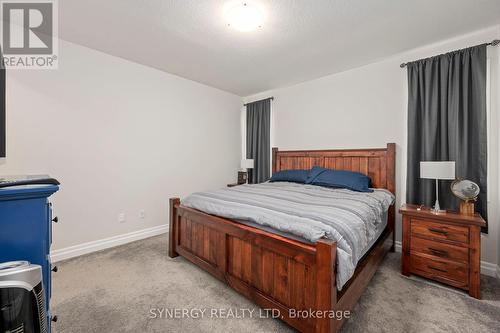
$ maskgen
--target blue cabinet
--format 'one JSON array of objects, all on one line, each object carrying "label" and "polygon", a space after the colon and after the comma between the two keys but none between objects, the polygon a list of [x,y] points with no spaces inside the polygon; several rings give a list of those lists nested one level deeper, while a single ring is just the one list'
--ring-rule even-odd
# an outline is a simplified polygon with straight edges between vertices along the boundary
[{"label": "blue cabinet", "polygon": [[52,241],[52,210],[48,198],[60,188],[55,185],[29,185],[4,188],[0,188],[0,262],[23,260],[43,266],[43,281],[46,299],[49,330],[51,321],[50,303],[51,291],[51,275],[50,248]]}]

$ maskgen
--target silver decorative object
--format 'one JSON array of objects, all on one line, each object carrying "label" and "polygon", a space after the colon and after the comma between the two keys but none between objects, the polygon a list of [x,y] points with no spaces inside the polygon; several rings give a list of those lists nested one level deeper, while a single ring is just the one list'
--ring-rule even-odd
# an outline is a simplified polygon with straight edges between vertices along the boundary
[{"label": "silver decorative object", "polygon": [[462,200],[466,201],[464,202],[476,201],[478,196],[480,192],[480,187],[475,183],[469,180],[465,179],[458,179],[453,181],[451,185],[451,190],[454,195]]}]

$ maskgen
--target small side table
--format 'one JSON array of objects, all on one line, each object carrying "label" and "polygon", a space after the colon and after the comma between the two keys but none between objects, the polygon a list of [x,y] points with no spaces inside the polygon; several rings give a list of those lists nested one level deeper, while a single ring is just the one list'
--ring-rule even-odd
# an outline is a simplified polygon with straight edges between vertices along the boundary
[{"label": "small side table", "polygon": [[413,274],[421,276],[468,291],[469,295],[475,298],[480,298],[480,271],[481,227],[487,225],[479,214],[468,216],[454,212],[434,213],[428,208],[419,209],[414,205],[405,205],[398,210],[403,215],[402,247],[402,274],[406,276]]}]

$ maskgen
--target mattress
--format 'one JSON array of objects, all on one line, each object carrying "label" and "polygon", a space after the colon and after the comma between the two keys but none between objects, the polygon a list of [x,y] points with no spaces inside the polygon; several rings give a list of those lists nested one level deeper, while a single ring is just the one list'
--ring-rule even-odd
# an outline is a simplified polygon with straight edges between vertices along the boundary
[{"label": "mattress", "polygon": [[314,243],[321,238],[333,239],[337,244],[337,286],[340,290],[351,277],[359,261],[384,230],[387,220],[387,210],[394,200],[394,196],[385,189],[375,189],[371,192],[359,192],[343,189],[335,189],[311,185],[280,182],[238,186],[211,191],[194,193],[181,201],[183,205],[214,215],[223,217],[302,241]]},{"label": "mattress", "polygon": [[[313,242],[290,233],[283,232],[279,230],[274,229],[270,227],[261,225],[250,221],[240,220],[236,221],[240,223],[249,226],[275,234],[291,239],[293,239],[301,242],[310,244],[314,244]],[[386,226],[387,226],[388,212],[386,211],[383,215],[381,224],[377,225],[376,231],[374,235],[370,240],[362,251],[361,257],[364,257],[371,248],[381,236]]]}]

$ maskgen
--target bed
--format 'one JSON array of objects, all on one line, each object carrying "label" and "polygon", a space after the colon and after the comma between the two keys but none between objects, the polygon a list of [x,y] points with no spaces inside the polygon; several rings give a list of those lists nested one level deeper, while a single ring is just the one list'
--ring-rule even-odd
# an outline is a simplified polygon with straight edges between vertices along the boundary
[{"label": "bed", "polygon": [[[169,257],[180,255],[207,271],[263,308],[279,309],[282,320],[302,332],[337,332],[346,318],[342,313],[352,310],[386,253],[394,248],[395,205],[388,207],[385,221],[374,240],[356,263],[351,277],[340,286],[337,279],[337,271],[342,267],[337,265],[343,244],[327,238],[321,238],[312,242],[257,225],[206,213],[182,204],[178,198],[171,198],[170,206]],[[374,149],[283,151],[273,148],[273,172],[292,169],[308,169],[314,166],[343,170],[357,171],[371,177],[373,188],[384,189],[395,195],[395,144],[391,143],[386,148]],[[301,316],[297,316],[297,310],[310,310]]]}]

